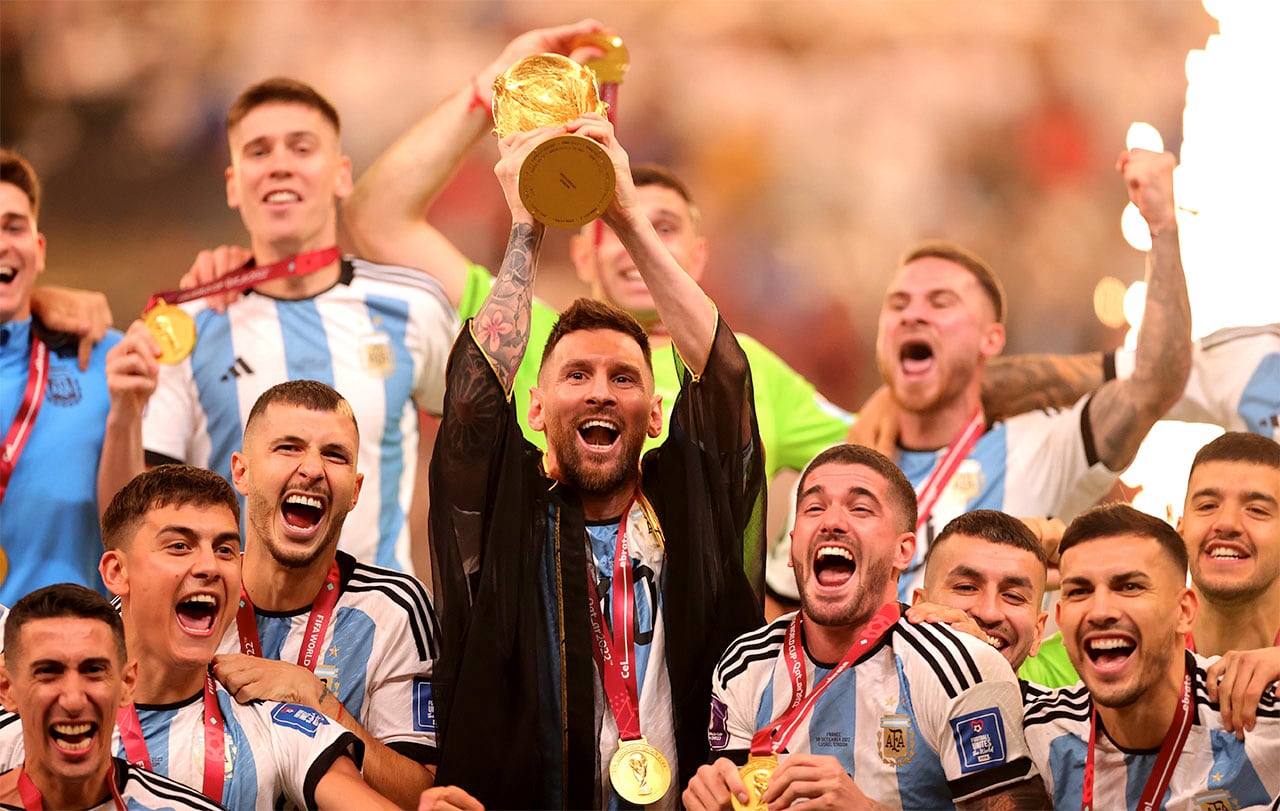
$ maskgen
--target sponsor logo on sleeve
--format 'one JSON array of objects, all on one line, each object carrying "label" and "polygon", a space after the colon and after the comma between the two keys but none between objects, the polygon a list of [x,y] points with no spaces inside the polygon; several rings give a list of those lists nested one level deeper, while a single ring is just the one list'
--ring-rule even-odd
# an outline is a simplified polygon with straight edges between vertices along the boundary
[{"label": "sponsor logo on sleeve", "polygon": [[722,751],[728,746],[730,738],[727,728],[727,705],[716,697],[712,695],[711,702],[711,709],[708,736],[710,747],[713,751]]},{"label": "sponsor logo on sleeve", "polygon": [[1007,752],[1002,717],[999,708],[991,708],[967,714],[949,721],[956,741],[962,775],[1006,763]]},{"label": "sponsor logo on sleeve", "polygon": [[298,705],[285,703],[279,705],[272,710],[271,715],[272,720],[276,725],[296,730],[310,737],[314,737],[316,732],[320,726],[327,725],[328,721],[323,714],[316,710]]},{"label": "sponsor logo on sleeve", "polygon": [[428,678],[415,677],[413,681],[413,727],[415,731],[435,733],[437,729],[431,682]]}]

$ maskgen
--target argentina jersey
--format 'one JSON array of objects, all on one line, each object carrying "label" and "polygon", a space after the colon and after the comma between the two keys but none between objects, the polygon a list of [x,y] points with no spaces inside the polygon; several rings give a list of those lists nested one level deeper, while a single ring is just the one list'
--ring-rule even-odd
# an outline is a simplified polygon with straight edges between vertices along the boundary
[{"label": "argentina jersey", "polygon": [[[320,651],[314,671],[350,714],[364,726],[374,738],[419,763],[436,763],[436,729],[431,677],[437,651],[438,626],[427,590],[414,576],[360,563],[349,555],[339,552],[339,594],[333,618],[319,643]],[[296,663],[305,640],[311,605],[292,612],[270,612],[254,608],[263,658]],[[232,622],[220,644],[218,653],[241,653],[237,626]]]},{"label": "argentina jersey", "polygon": [[[363,749],[356,737],[315,710],[297,705],[261,701],[241,706],[218,684],[217,698],[224,722],[224,776],[222,804],[229,808],[265,811],[278,807],[282,799],[300,808],[315,808],[315,785],[339,756],[354,755],[358,767]],[[204,772],[204,731],[202,694],[172,705],[135,705],[154,771],[191,787],[202,787]],[[117,730],[115,752],[118,757],[124,757]]]},{"label": "argentina jersey", "polygon": [[[112,763],[115,786],[128,811],[221,811],[225,807],[214,802],[195,790],[155,773],[132,765],[121,759],[113,758]],[[109,796],[105,801],[84,811],[118,811],[113,797]],[[0,802],[0,809],[21,808]]]},{"label": "argentina jersey", "polygon": [[359,471],[365,475],[359,502],[346,521],[340,547],[362,560],[402,571],[411,571],[406,517],[415,488],[418,448],[418,410],[441,414],[446,357],[459,328],[457,318],[438,283],[421,272],[345,258],[339,283],[310,299],[279,300],[248,290],[221,315],[198,301],[182,305],[195,319],[198,337],[192,356],[177,365],[161,367],[157,389],[144,415],[143,440],[150,464],[175,461],[206,467],[230,479],[230,454],[240,449],[245,419],[257,398],[272,385],[291,379],[314,379],[332,386],[352,404],[360,434]]},{"label": "argentina jersey", "polygon": [[[1280,708],[1273,691],[1268,691],[1258,705],[1256,727],[1241,741],[1222,728],[1220,706],[1210,702],[1205,684],[1206,668],[1217,659],[1187,653],[1187,661],[1195,667],[1193,679],[1195,714],[1193,723],[1160,808],[1213,811],[1267,806],[1280,792]],[[1025,732],[1032,754],[1056,808],[1079,808],[1093,706],[1086,686],[1082,684],[1051,690],[1033,685],[1025,685]],[[1094,806],[1100,809],[1134,809],[1156,761],[1158,750],[1125,751],[1110,740],[1104,729],[1098,731],[1095,753]]]},{"label": "argentina jersey", "polygon": [[[1182,396],[1163,419],[1215,424],[1229,431],[1248,431],[1280,441],[1280,323],[1268,325],[1226,328],[1207,335],[1194,343],[1191,374]],[[1115,373],[1121,380],[1133,374],[1134,354],[1132,350],[1117,350],[1115,354]]]},{"label": "argentina jersey", "polygon": [[[1087,458],[1081,417],[1088,398],[1083,398],[1067,411],[1031,411],[994,424],[981,437],[942,491],[923,530],[918,534],[915,556],[899,580],[899,600],[910,603],[914,589],[922,586],[924,560],[930,544],[950,520],[966,512],[977,509],[999,510],[1017,517],[1055,516],[1067,521],[1094,504],[1108,492],[1118,474]],[[946,448],[930,451],[899,450],[898,464],[918,494],[939,460],[945,455]]]},{"label": "argentina jersey", "polygon": [[[870,652],[863,655],[828,687],[796,729],[781,755],[807,754],[832,756],[874,802],[901,808],[951,808],[957,802],[1027,779],[1034,773],[1022,735],[1019,689],[1007,662],[990,646],[940,625],[914,625],[901,619]],[[714,671],[708,738],[712,752],[742,762],[754,734],[781,714],[790,701],[792,688],[783,651],[786,630],[795,614],[790,614],[736,640],[727,650]],[[810,690],[830,673],[835,663],[817,663],[804,654],[807,684]]]}]

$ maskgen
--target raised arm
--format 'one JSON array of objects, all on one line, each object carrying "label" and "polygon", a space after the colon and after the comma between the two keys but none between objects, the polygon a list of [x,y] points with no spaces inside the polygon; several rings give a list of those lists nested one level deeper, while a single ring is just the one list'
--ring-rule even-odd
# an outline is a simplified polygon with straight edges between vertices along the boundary
[{"label": "raised arm", "polygon": [[603,29],[595,20],[584,20],[574,24],[531,31],[514,38],[497,58],[481,69],[402,136],[362,175],[343,207],[344,221],[360,255],[372,261],[422,269],[440,281],[452,305],[458,308],[464,291],[467,273],[467,258],[427,220],[428,211],[468,152],[491,128],[492,81],[516,60],[541,51],[568,54],[576,38]]},{"label": "raised arm", "polygon": [[1112,470],[1120,470],[1130,464],[1150,428],[1181,396],[1190,372],[1192,349],[1190,330],[1191,314],[1181,257],[1173,191],[1173,170],[1176,162],[1172,154],[1130,149],[1122,154],[1116,166],[1123,175],[1129,195],[1149,225],[1153,245],[1147,256],[1147,288],[1145,310],[1138,336],[1134,373],[1126,380],[1112,380],[1101,387],[1090,403],[1088,414],[1097,457]]},{"label": "raised arm", "polygon": [[1104,384],[1103,352],[1091,352],[1071,355],[1033,354],[998,357],[989,362],[985,373],[982,393],[984,412],[990,420],[1000,420],[1022,413],[1045,408],[1068,408],[1085,395]]},{"label": "raised arm", "polygon": [[668,251],[639,205],[626,152],[618,141],[611,124],[603,116],[589,114],[568,125],[568,131],[587,136],[604,146],[613,163],[616,177],[615,198],[601,218],[614,231],[634,262],[652,297],[660,319],[667,327],[673,343],[685,364],[694,375],[701,375],[706,365],[715,333],[717,314],[714,306],[694,279],[685,272]]},{"label": "raised arm", "polygon": [[99,512],[105,511],[114,495],[146,467],[142,435],[142,416],[146,404],[156,389],[159,372],[158,361],[159,349],[145,324],[138,319],[131,325],[122,341],[108,352],[105,367],[110,403],[99,464],[97,484]]}]

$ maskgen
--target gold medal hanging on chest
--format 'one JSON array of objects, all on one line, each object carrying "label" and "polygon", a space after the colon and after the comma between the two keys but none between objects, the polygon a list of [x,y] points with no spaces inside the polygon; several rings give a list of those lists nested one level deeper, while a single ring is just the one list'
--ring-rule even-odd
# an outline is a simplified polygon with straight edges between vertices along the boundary
[{"label": "gold medal hanging on chest", "polygon": [[619,796],[630,802],[642,805],[654,803],[666,795],[671,785],[671,770],[665,756],[656,748],[648,744],[644,736],[633,740],[621,741],[618,750],[610,760],[610,776],[612,785]]},{"label": "gold medal hanging on chest", "polygon": [[763,798],[773,773],[777,768],[779,764],[776,756],[751,756],[744,765],[739,768],[739,774],[750,798],[746,804],[740,803],[735,795],[731,795],[732,804],[735,811],[762,811],[768,807]]}]

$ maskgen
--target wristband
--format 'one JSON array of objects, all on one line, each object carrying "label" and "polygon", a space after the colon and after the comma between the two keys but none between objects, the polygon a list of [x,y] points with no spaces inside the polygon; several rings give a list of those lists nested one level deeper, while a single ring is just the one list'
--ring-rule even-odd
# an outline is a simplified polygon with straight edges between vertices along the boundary
[{"label": "wristband", "polygon": [[492,110],[489,103],[485,102],[480,92],[480,88],[477,77],[473,76],[471,80],[472,96],[467,108],[469,112],[476,109],[483,109],[490,118],[492,118]]}]

